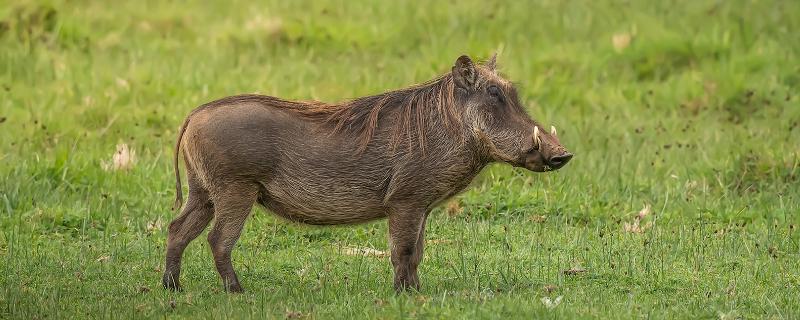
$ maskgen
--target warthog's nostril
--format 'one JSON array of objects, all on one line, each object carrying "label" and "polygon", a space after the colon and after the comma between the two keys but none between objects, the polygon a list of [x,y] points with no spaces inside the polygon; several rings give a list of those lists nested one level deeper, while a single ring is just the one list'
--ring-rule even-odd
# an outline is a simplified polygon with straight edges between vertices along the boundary
[{"label": "warthog's nostril", "polygon": [[555,156],[549,159],[549,164],[554,167],[559,168],[566,164],[573,156],[574,155],[570,153],[566,153],[561,155]]}]

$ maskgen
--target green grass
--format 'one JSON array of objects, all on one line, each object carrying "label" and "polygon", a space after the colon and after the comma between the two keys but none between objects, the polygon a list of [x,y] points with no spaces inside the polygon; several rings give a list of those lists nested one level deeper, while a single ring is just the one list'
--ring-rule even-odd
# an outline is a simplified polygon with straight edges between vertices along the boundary
[{"label": "green grass", "polygon": [[[119,2],[56,1],[0,1],[0,314],[0,318],[286,318],[577,318],[800,318],[800,37],[800,2],[794,1],[455,1],[419,2],[321,1],[215,2]],[[429,221],[428,244],[421,269],[422,293],[394,295],[388,258],[343,255],[341,247],[387,248],[384,222],[348,227],[316,228],[287,223],[256,209],[234,252],[234,264],[247,291],[241,295],[224,295],[203,235],[187,249],[183,267],[184,293],[169,293],[160,287],[167,224],[175,214],[169,210],[174,195],[171,159],[177,129],[190,109],[211,100],[236,93],[255,92],[297,99],[343,100],[422,82],[448,70],[460,53],[483,59],[498,50],[503,73],[516,82],[533,118],[558,127],[562,141],[577,157],[557,173],[536,174],[500,165],[488,167],[469,190],[456,198],[452,215],[438,208]],[[138,154],[136,166],[129,171],[104,171],[101,163],[110,160],[117,143],[128,143]],[[623,231],[645,203],[653,206],[642,234]],[[612,45],[613,34],[632,34],[630,46],[618,52]],[[540,299],[562,296],[561,304],[549,309]]]}]

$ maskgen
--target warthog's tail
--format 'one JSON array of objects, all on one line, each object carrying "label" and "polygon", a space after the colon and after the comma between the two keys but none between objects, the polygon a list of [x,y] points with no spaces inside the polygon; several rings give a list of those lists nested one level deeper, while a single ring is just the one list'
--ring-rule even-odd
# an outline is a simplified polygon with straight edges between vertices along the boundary
[{"label": "warthog's tail", "polygon": [[175,148],[174,157],[174,161],[176,184],[176,198],[174,203],[171,210],[177,210],[181,208],[183,199],[180,170],[179,169],[179,157],[182,137],[184,133],[189,122],[190,116],[188,116],[184,122],[180,129]]}]

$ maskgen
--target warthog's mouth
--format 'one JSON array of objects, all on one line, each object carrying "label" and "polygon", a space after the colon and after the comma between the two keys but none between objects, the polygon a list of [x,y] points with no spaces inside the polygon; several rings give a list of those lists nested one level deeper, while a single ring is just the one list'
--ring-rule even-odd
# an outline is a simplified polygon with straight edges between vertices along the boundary
[{"label": "warthog's mouth", "polygon": [[529,170],[535,172],[541,173],[553,171],[557,170],[559,168],[554,168],[548,165],[536,165],[532,166],[521,166]]},{"label": "warthog's mouth", "polygon": [[555,171],[564,167],[569,161],[573,155],[568,153],[563,156],[555,158],[560,160],[555,163],[546,160],[541,162],[545,163],[540,163],[540,161],[532,161],[528,163],[517,166],[523,167],[531,171],[536,172],[546,172]]}]

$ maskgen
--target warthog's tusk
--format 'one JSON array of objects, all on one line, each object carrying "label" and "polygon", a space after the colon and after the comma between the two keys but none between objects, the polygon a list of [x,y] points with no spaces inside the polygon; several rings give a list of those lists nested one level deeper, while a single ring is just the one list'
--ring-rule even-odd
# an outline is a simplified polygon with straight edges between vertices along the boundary
[{"label": "warthog's tusk", "polygon": [[557,135],[557,132],[555,127],[553,126],[551,126],[551,130],[550,131],[551,135],[555,135],[553,136]]},{"label": "warthog's tusk", "polygon": [[540,146],[541,142],[541,140],[539,136],[539,130],[538,126],[536,126],[534,127],[534,131],[533,140],[536,147]]}]

